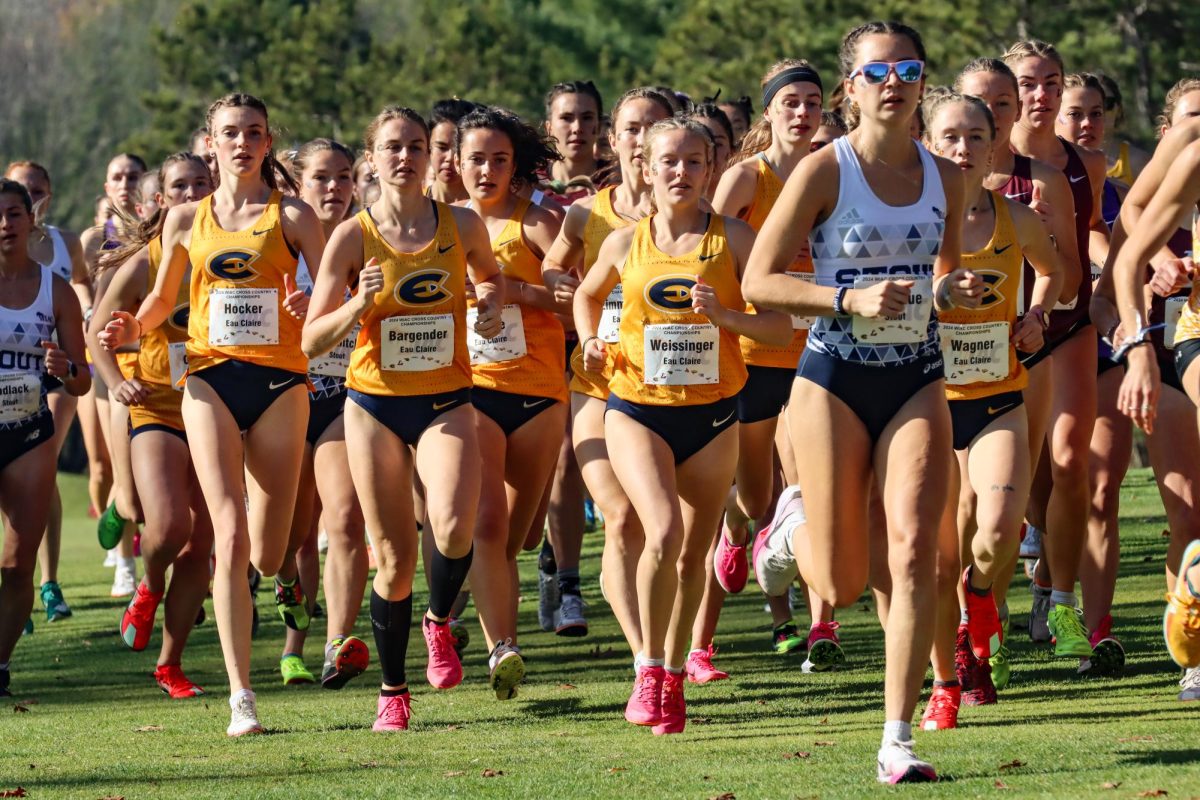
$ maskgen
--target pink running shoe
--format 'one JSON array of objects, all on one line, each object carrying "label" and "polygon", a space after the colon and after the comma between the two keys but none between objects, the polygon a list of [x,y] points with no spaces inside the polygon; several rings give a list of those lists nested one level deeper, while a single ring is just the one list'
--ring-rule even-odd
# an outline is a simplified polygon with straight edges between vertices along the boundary
[{"label": "pink running shoe", "polygon": [[652,727],[653,735],[678,734],[684,731],[686,723],[686,708],[684,698],[684,679],[682,673],[676,673],[664,670],[664,679],[661,692],[660,722]]},{"label": "pink running shoe", "polygon": [[437,623],[427,617],[423,617],[422,628],[428,652],[427,680],[434,688],[444,690],[459,686],[463,677],[462,665],[455,647],[455,638],[447,623]]},{"label": "pink running shoe", "polygon": [[717,669],[712,663],[712,657],[716,651],[711,643],[707,648],[694,650],[689,653],[685,669],[688,681],[697,684],[703,684],[713,681],[728,679],[728,673]]},{"label": "pink running shoe", "polygon": [[718,583],[727,593],[734,594],[740,593],[745,587],[748,577],[747,549],[745,544],[735,545],[729,539],[727,526],[722,524],[714,554],[714,575]]},{"label": "pink running shoe", "polygon": [[931,731],[956,728],[959,709],[961,702],[961,686],[935,686],[922,717],[921,726],[922,730]]},{"label": "pink running shoe", "polygon": [[665,670],[663,666],[653,666],[649,667],[639,667],[633,690],[625,711],[625,717],[628,722],[641,726],[653,726],[660,722],[662,695]]},{"label": "pink running shoe", "polygon": [[411,715],[411,696],[406,690],[403,694],[391,697],[379,696],[377,707],[377,718],[372,727],[373,732],[386,732],[403,731],[408,729]]},{"label": "pink running shoe", "polygon": [[980,595],[970,587],[969,579],[972,567],[968,566],[963,572],[961,579],[963,593],[966,597],[967,631],[969,642],[976,659],[987,659],[994,653],[998,652],[1001,644],[1002,630],[995,599],[990,588],[984,595]]},{"label": "pink running shoe", "polygon": [[837,634],[840,624],[834,620],[829,622],[817,622],[811,627],[807,642],[807,657],[801,669],[805,673],[829,671],[845,663],[845,657]]}]

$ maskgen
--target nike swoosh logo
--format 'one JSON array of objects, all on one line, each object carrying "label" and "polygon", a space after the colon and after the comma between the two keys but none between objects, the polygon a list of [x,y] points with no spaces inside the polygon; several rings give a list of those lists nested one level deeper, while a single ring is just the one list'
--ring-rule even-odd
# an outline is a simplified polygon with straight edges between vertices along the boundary
[{"label": "nike swoosh logo", "polygon": [[994,409],[989,405],[987,409],[989,416],[994,416],[1003,412],[1011,409],[1015,407],[1015,404],[1009,404],[998,409]]},{"label": "nike swoosh logo", "polygon": [[265,230],[252,230],[251,235],[255,236],[259,236],[264,235],[270,231],[270,228]]},{"label": "nike swoosh logo", "polygon": [[1023,193],[1019,192],[1014,194],[1006,194],[1004,195],[1007,199],[1018,200],[1023,197]]},{"label": "nike swoosh logo", "polygon": [[722,254],[720,250],[719,252],[707,255],[703,255],[699,256],[698,260],[702,262],[710,260]]},{"label": "nike swoosh logo", "polygon": [[732,410],[728,416],[720,420],[717,420],[712,423],[713,428],[719,427],[730,420],[734,415],[737,412]]},{"label": "nike swoosh logo", "polygon": [[1000,255],[1012,246],[1012,243],[1011,243],[1003,247],[998,248],[994,248],[994,252],[996,255]]},{"label": "nike swoosh logo", "polygon": [[456,398],[455,399],[441,403],[433,403],[433,410],[438,411],[442,410],[459,402]]},{"label": "nike swoosh logo", "polygon": [[1088,177],[1086,174],[1085,175],[1081,175],[1070,177],[1069,179],[1071,184],[1077,183],[1082,180]]},{"label": "nike swoosh logo", "polygon": [[543,403],[548,402],[548,398],[543,398],[538,400],[530,401],[524,401],[523,406],[526,410],[527,409],[533,408]]},{"label": "nike swoosh logo", "polygon": [[455,246],[455,242],[445,247],[439,247],[438,250],[439,254],[443,254],[447,252]]},{"label": "nike swoosh logo", "polygon": [[287,386],[293,382],[295,378],[290,378],[282,382],[277,383],[273,381],[269,383],[269,390],[273,391],[283,387]]}]

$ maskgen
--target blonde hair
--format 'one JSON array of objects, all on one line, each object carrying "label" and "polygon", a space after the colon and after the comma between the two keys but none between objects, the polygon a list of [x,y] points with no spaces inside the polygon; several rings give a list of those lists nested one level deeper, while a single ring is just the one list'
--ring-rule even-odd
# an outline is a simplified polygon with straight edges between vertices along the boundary
[{"label": "blonde hair", "polygon": [[1054,45],[1040,40],[1022,40],[1016,42],[1009,47],[1001,58],[1010,68],[1026,58],[1035,57],[1045,58],[1053,61],[1058,65],[1060,72],[1065,73],[1065,63]]},{"label": "blonde hair", "polygon": [[926,144],[933,145],[929,138],[929,133],[932,129],[932,124],[938,112],[943,108],[950,105],[962,104],[980,112],[984,116],[993,141],[996,135],[996,128],[993,115],[984,101],[977,96],[964,94],[948,87],[932,87],[927,93],[921,105],[924,125],[923,137]]},{"label": "blonde hair", "polygon": [[651,164],[653,159],[653,143],[658,136],[666,132],[679,130],[686,131],[700,137],[704,143],[705,149],[706,165],[711,167],[715,159],[715,144],[711,131],[704,125],[691,117],[680,115],[661,120],[653,125],[647,132],[643,144],[644,159],[647,164]]},{"label": "blonde hair", "polygon": [[[738,151],[730,159],[729,166],[752,157],[770,148],[773,140],[770,120],[766,116],[767,109],[765,106],[762,113],[747,132],[743,138]],[[761,78],[760,85],[764,91],[773,78],[786,70],[796,68],[816,69],[809,61],[802,59],[785,58],[772,65]]]},{"label": "blonde hair", "polygon": [[1172,127],[1174,113],[1179,102],[1183,97],[1191,92],[1200,90],[1200,78],[1194,77],[1188,77],[1180,80],[1171,87],[1165,96],[1163,111],[1156,119],[1160,131]]}]

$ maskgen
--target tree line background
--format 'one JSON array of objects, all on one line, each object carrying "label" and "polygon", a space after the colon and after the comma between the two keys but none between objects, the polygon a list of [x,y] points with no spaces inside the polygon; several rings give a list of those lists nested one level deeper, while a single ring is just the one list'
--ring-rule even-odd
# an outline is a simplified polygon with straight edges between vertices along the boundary
[{"label": "tree line background", "polygon": [[455,96],[507,106],[538,122],[543,118],[542,97],[556,81],[592,78],[609,104],[626,88],[643,83],[668,84],[695,97],[751,95],[757,102],[759,76],[778,57],[807,57],[833,82],[840,39],[848,29],[868,19],[896,18],[918,27],[927,42],[931,82],[946,82],[972,56],[1000,54],[1015,38],[1038,37],[1058,44],[1070,70],[1103,70],[1120,81],[1129,118],[1127,135],[1147,143],[1164,93],[1177,78],[1200,71],[1188,49],[1200,28],[1200,4],[1178,0],[989,0],[556,0],[112,0],[0,0],[0,160],[29,158],[46,164],[54,179],[53,220],[78,230],[90,224],[108,158],[122,149],[140,153],[152,164],[187,145],[209,102],[232,89],[249,91],[267,100],[279,145],[329,135],[358,147],[364,124],[385,104],[400,103],[427,112],[435,98]]}]

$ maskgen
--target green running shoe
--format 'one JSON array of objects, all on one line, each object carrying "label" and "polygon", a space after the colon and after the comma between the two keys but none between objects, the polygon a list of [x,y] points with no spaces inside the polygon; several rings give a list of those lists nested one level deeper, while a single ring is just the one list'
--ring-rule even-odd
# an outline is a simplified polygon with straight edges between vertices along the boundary
[{"label": "green running shoe", "polygon": [[791,619],[773,629],[771,638],[773,651],[779,654],[788,654],[806,646],[807,642],[807,637],[799,632],[797,627]]},{"label": "green running shoe", "polygon": [[23,630],[23,635],[32,635],[34,632],[34,624],[32,618],[29,618],[25,624]]},{"label": "green running shoe", "polygon": [[1002,630],[1000,649],[990,657],[991,675],[994,687],[998,690],[1006,688],[1011,678],[1010,652],[1008,644],[1008,636],[1009,622],[1007,618],[1001,622]]},{"label": "green running shoe", "polygon": [[1055,657],[1090,658],[1094,652],[1089,640],[1087,631],[1082,622],[1082,611],[1072,606],[1058,604],[1051,610],[1048,619],[1049,631],[1055,639]]},{"label": "green running shoe", "polygon": [[301,657],[294,654],[289,654],[282,657],[279,665],[284,685],[305,684],[315,683],[315,677],[306,667]]},{"label": "green running shoe", "polygon": [[100,546],[105,550],[111,550],[117,546],[123,535],[126,522],[116,510],[115,501],[107,507],[98,520],[97,531]]},{"label": "green running shoe", "polygon": [[298,578],[293,580],[290,585],[285,585],[276,577],[274,583],[277,608],[282,619],[287,627],[299,631],[306,631],[310,623],[310,618],[305,605],[305,598]]},{"label": "green running shoe", "polygon": [[61,588],[57,582],[49,581],[41,585],[40,589],[41,597],[46,613],[48,622],[55,622],[72,616],[72,611],[64,600]]}]

